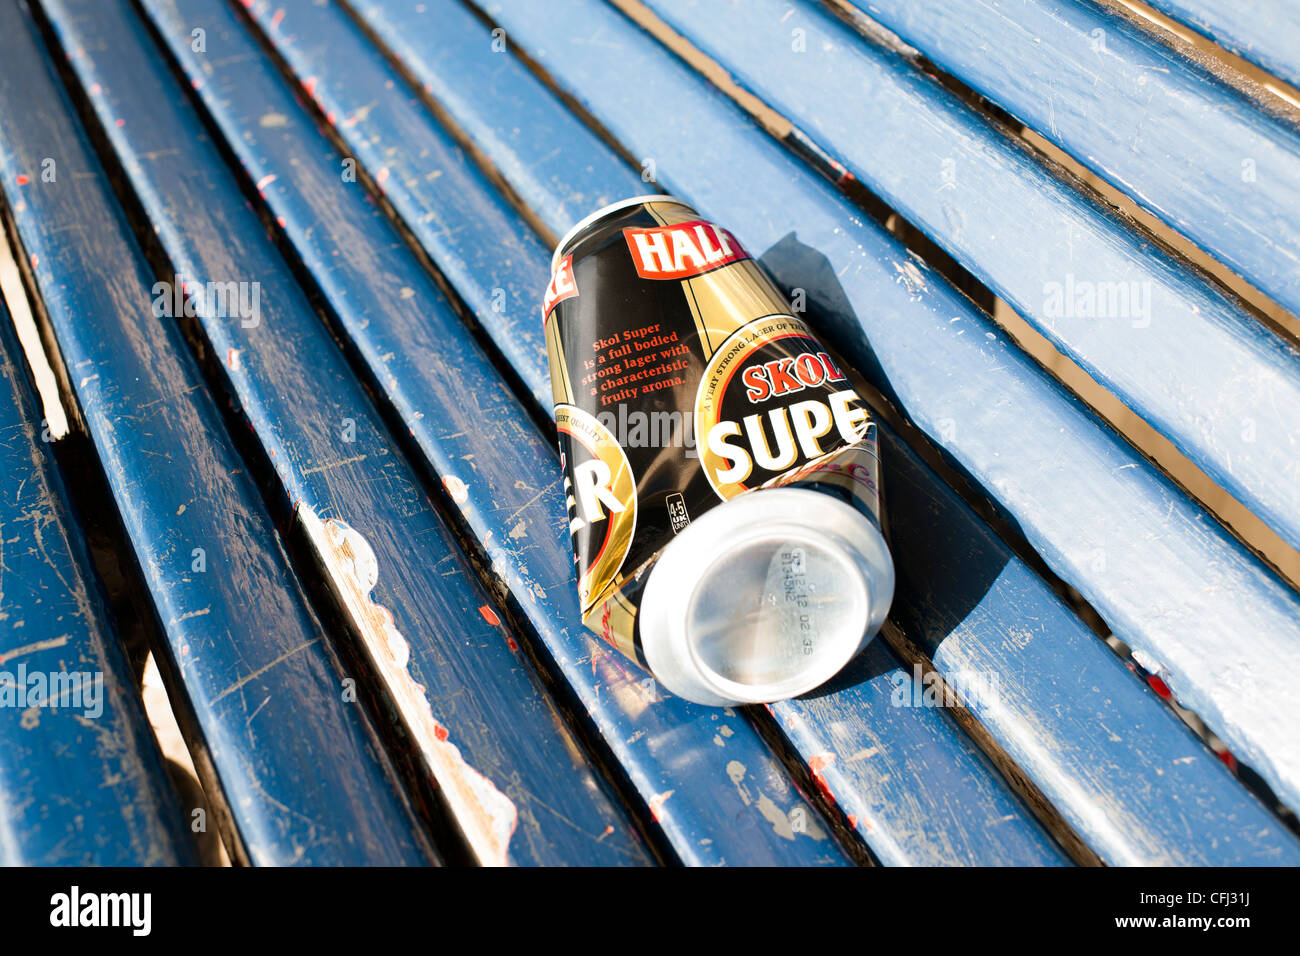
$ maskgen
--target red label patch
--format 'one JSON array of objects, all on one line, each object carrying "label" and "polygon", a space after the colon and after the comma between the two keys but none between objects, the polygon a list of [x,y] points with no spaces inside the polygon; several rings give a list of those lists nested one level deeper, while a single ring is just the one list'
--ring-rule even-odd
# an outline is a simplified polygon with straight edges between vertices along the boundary
[{"label": "red label patch", "polygon": [[543,306],[543,312],[544,322],[556,304],[565,299],[579,294],[574,277],[572,267],[572,256],[568,255],[561,261],[545,291]]},{"label": "red label patch", "polygon": [[625,228],[623,232],[638,274],[645,279],[683,279],[702,274],[726,264],[750,257],[733,235],[724,229],[703,219],[663,227],[643,228]]}]

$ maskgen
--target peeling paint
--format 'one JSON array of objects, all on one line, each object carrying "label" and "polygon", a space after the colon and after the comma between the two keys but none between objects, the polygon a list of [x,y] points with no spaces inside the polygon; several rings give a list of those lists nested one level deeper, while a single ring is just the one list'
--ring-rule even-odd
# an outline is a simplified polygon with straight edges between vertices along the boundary
[{"label": "peeling paint", "polygon": [[363,641],[364,647],[409,730],[474,854],[485,865],[508,865],[508,845],[517,825],[518,813],[513,802],[464,760],[458,747],[449,742],[449,729],[435,719],[424,688],[408,674],[409,645],[395,626],[391,612],[369,598],[379,579],[377,557],[363,536],[341,520],[321,520],[309,506],[300,503],[295,514],[317,552],[335,590]]},{"label": "peeling paint", "polygon": [[652,797],[650,801],[650,812],[655,822],[661,822],[661,815],[662,809],[667,800],[675,793],[675,790],[669,790]]},{"label": "peeling paint", "polygon": [[785,813],[766,795],[760,795],[756,808],[767,821],[772,824],[774,832],[780,837],[792,841],[796,838],[792,823]]},{"label": "peeling paint", "polygon": [[833,753],[827,752],[811,756],[809,763],[809,768],[815,784],[820,792],[832,803],[836,802],[833,794],[824,776],[824,769],[835,762],[837,756]]},{"label": "peeling paint", "polygon": [[448,476],[443,478],[443,483],[444,487],[454,502],[458,505],[464,505],[468,500],[468,489],[464,482],[456,476]]}]

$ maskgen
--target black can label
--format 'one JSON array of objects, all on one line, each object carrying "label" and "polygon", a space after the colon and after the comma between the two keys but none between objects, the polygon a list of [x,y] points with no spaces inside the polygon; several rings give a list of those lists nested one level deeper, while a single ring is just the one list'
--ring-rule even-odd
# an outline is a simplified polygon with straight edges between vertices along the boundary
[{"label": "black can label", "polygon": [[679,202],[667,199],[621,207],[589,225],[566,245],[545,294],[543,308],[558,432],[584,623],[638,661],[635,630],[637,601],[644,577],[658,552],[704,511],[746,490],[776,484],[868,436],[868,410],[832,355],[794,314],[782,293],[732,234]]}]

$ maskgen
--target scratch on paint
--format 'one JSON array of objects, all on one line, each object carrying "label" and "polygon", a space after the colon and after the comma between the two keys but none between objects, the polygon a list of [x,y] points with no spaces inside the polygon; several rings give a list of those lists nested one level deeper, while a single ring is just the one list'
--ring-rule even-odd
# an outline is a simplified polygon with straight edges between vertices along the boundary
[{"label": "scratch on paint", "polygon": [[208,615],[211,609],[210,606],[202,609],[185,613],[177,617],[172,619],[168,622],[168,626],[187,620],[198,617]]},{"label": "scratch on paint", "polygon": [[321,520],[308,505],[299,505],[296,515],[320,557],[333,586],[362,639],[367,652],[412,735],[474,853],[484,865],[508,865],[508,846],[519,818],[514,803],[464,760],[458,747],[449,742],[449,730],[435,719],[425,691],[408,673],[409,645],[395,626],[391,612],[369,598],[379,579],[377,557],[363,536],[343,522],[335,519]]},{"label": "scratch on paint", "polygon": [[916,302],[921,298],[921,294],[926,291],[927,285],[924,277],[916,265],[910,262],[895,262],[895,268],[898,274],[898,281],[905,286],[911,299]]},{"label": "scratch on paint", "polygon": [[323,465],[313,467],[308,469],[304,469],[301,473],[304,477],[312,474],[319,473],[365,460],[368,456],[364,453],[359,455],[344,459],[337,460]]},{"label": "scratch on paint", "polygon": [[31,653],[63,646],[67,644],[69,639],[68,634],[57,637],[21,646],[6,652],[0,652],[0,665],[19,657]]}]

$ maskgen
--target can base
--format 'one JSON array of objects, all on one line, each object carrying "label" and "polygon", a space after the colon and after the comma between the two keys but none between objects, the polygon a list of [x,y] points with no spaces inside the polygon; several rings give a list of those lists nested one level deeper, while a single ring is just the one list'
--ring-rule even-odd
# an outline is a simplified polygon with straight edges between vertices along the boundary
[{"label": "can base", "polygon": [[695,702],[718,706],[772,702],[806,693],[839,672],[870,640],[883,622],[893,595],[893,563],[879,529],[858,510],[825,494],[808,489],[782,488],[745,493],[705,513],[667,546],[649,575],[640,609],[641,647],[651,670],[669,691]]}]

